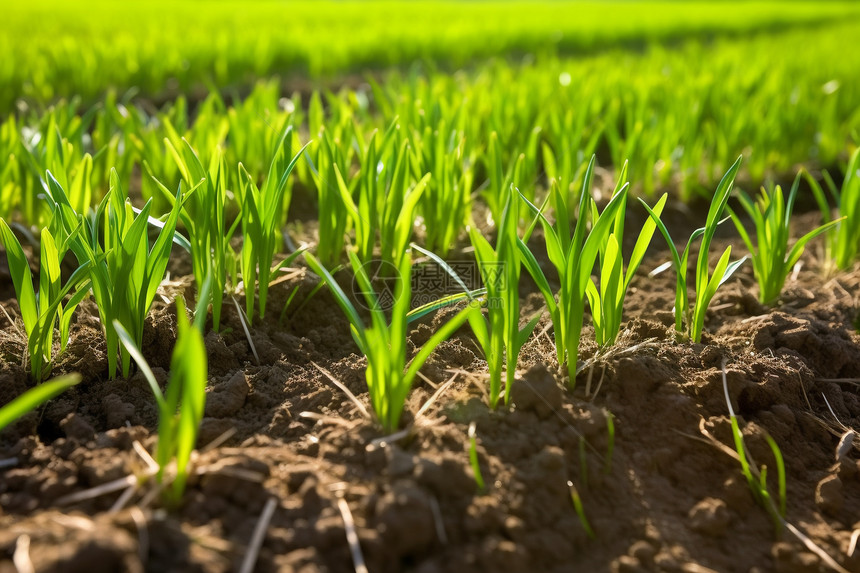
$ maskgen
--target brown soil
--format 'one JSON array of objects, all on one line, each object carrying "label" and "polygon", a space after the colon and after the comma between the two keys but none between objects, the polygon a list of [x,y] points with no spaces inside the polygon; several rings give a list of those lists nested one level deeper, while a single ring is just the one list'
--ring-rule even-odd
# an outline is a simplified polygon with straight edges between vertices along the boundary
[{"label": "brown soil", "polygon": [[[442,346],[429,361],[408,402],[409,435],[380,443],[381,433],[316,366],[324,368],[367,403],[363,359],[357,355],[345,320],[326,291],[280,312],[295,285],[301,302],[316,282],[307,274],[273,287],[270,318],[251,329],[260,364],[255,362],[231,300],[225,304],[223,332],[207,334],[210,384],[196,467],[182,506],[170,512],[144,500],[145,488],[124,509],[110,511],[122,492],[64,505],[62,497],[142,471],[144,463],[132,446],[136,439],[152,452],[158,415],[150,390],[141,375],[110,381],[95,307],[88,301],[79,310],[70,347],[54,371],[81,371],[85,382],[0,435],[0,573],[16,570],[12,560],[28,554],[36,571],[231,571],[239,568],[264,505],[272,498],[276,506],[257,560],[257,571],[346,572],[355,570],[338,501],[347,501],[368,568],[371,572],[523,571],[826,571],[821,559],[785,530],[777,532],[768,513],[755,501],[736,461],[708,441],[703,431],[729,447],[733,444],[721,376],[725,362],[729,390],[751,457],[768,468],[769,488],[776,493],[776,467],[764,436],[771,435],[784,455],[787,475],[787,518],[849,571],[860,571],[860,552],[846,556],[852,532],[860,526],[860,466],[856,450],[836,464],[835,450],[842,432],[826,404],[844,425],[860,428],[860,338],[854,328],[860,270],[823,280],[811,252],[775,308],[759,306],[750,265],[719,291],[711,306],[703,344],[676,343],[673,333],[674,276],[669,271],[648,280],[642,272],[626,302],[626,328],[615,352],[580,373],[575,390],[564,389],[552,357],[551,331],[532,338],[523,350],[520,379],[513,385],[511,406],[492,413],[485,404],[484,364],[466,328]],[[30,385],[21,362],[24,343],[5,317],[0,315],[0,405]],[[158,303],[147,324],[145,353],[161,383],[165,382],[175,333],[175,306]],[[477,427],[477,452],[486,489],[479,491],[469,462],[467,430],[472,421]],[[575,511],[568,482],[574,483],[595,536],[590,538]],[[442,383],[454,379],[424,415],[415,415]],[[540,299],[526,282],[523,308],[540,308]],[[655,250],[641,267],[646,272],[663,261],[667,253]],[[427,339],[431,321],[412,332],[413,344]],[[587,328],[581,359],[594,357]],[[224,444],[204,449],[227,430],[235,432]],[[11,299],[2,305],[14,318],[17,306]],[[186,277],[171,288],[183,291],[192,281]],[[614,419],[615,439],[610,441],[607,420]],[[809,215],[800,218],[800,228],[816,221]],[[685,230],[682,213],[673,227]]]}]

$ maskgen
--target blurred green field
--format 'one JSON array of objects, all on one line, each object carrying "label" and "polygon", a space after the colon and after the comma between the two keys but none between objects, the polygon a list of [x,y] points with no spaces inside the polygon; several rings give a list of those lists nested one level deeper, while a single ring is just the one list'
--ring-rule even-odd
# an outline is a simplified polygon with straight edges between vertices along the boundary
[{"label": "blurred green field", "polygon": [[485,2],[305,1],[181,1],[121,2],[94,0],[83,4],[46,0],[5,5],[0,31],[0,74],[0,111],[9,109],[18,99],[40,104],[75,95],[92,102],[110,88],[123,92],[132,88],[150,96],[170,97],[204,86],[242,86],[269,74],[315,78],[406,65],[417,60],[451,68],[494,55],[584,53],[597,49],[715,36],[811,25],[860,15],[860,6],[853,2],[555,2],[489,1]]},{"label": "blurred green field", "polygon": [[[683,200],[709,188],[739,154],[745,156],[743,179],[754,182],[791,177],[797,165],[840,169],[855,146],[860,132],[860,54],[844,50],[844,38],[860,36],[860,25],[835,23],[826,26],[711,40],[689,39],[668,47],[656,43],[645,49],[608,48],[595,55],[562,56],[544,55],[517,61],[497,57],[455,73],[395,69],[330,92],[283,92],[280,80],[261,81],[240,101],[222,96],[219,88],[202,100],[181,96],[156,109],[148,99],[112,94],[94,105],[84,104],[80,96],[44,111],[37,105],[7,118],[0,128],[0,216],[38,223],[47,214],[40,198],[47,169],[64,184],[75,184],[78,210],[96,204],[108,189],[108,172],[113,168],[161,213],[169,207],[169,198],[159,190],[152,177],[175,189],[183,175],[165,143],[181,148],[184,137],[207,164],[221,154],[227,162],[226,183],[231,190],[238,186],[236,165],[241,162],[251,174],[262,178],[284,127],[292,126],[302,142],[313,140],[308,156],[317,165],[326,146],[336,150],[343,174],[366,171],[359,153],[375,130],[382,132],[396,123],[400,140],[408,140],[417,153],[410,178],[415,183],[425,172],[435,173],[421,208],[427,217],[435,208],[433,190],[460,186],[459,213],[436,222],[459,229],[466,221],[472,192],[489,184],[498,194],[502,181],[486,180],[493,172],[490,139],[498,141],[496,154],[510,180],[532,198],[553,179],[575,191],[586,159],[596,153],[601,166],[618,169],[627,161],[634,188],[647,196],[669,188]],[[299,163],[295,179],[301,188],[312,190],[321,186],[309,164]]]}]

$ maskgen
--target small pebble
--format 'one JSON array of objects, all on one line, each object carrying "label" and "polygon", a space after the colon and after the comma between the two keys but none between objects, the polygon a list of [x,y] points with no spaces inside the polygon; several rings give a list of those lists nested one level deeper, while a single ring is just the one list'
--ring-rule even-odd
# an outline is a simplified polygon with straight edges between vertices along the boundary
[{"label": "small pebble", "polygon": [[724,534],[727,529],[730,522],[730,514],[727,505],[723,500],[714,498],[705,498],[694,506],[690,511],[688,515],[691,528],[700,533],[712,536],[720,536]]}]

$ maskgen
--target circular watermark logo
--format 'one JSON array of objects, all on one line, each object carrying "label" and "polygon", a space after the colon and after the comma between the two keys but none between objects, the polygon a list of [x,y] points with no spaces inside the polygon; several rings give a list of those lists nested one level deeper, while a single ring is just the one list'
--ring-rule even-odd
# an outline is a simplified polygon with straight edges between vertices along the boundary
[{"label": "circular watermark logo", "polygon": [[376,301],[376,308],[387,312],[394,306],[399,276],[399,271],[395,265],[389,262],[380,260],[373,260],[363,264],[361,268],[364,274],[368,279],[369,285],[364,284],[359,278],[359,274],[354,274],[352,282],[352,292],[358,305],[368,310],[373,310],[373,301]]},{"label": "circular watermark logo", "polygon": [[[451,304],[455,304],[481,294],[476,292],[486,283],[492,284],[495,291],[505,288],[504,265],[494,263],[480,266],[474,261],[454,261],[446,261],[446,268],[434,263],[413,265],[410,270],[410,276],[401,278],[409,281],[409,289],[411,297],[409,308],[413,309],[432,304],[446,298],[451,298]],[[387,312],[393,308],[400,274],[395,264],[381,260],[374,260],[362,264],[359,273],[354,273],[351,285],[352,294],[357,306],[367,310],[377,309]],[[484,297],[484,306],[493,306],[495,302]],[[359,276],[366,276],[368,281],[360,280]]]}]

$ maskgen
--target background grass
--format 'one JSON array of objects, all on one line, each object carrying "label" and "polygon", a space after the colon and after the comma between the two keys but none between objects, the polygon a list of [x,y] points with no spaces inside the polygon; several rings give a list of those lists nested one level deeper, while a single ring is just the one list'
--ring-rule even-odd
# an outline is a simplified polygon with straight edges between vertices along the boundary
[{"label": "background grass", "polygon": [[316,78],[403,65],[420,60],[453,67],[493,55],[582,53],[600,48],[642,46],[650,42],[778,29],[860,16],[860,6],[853,2],[556,2],[490,1],[486,2],[302,1],[131,1],[90,0],[84,4],[47,0],[5,5],[0,23],[0,53],[12,56],[0,59],[0,111],[9,110],[17,100],[39,103],[76,95],[89,102],[111,87],[122,92],[133,87],[150,96],[168,97],[208,85],[241,86],[270,73]]}]

